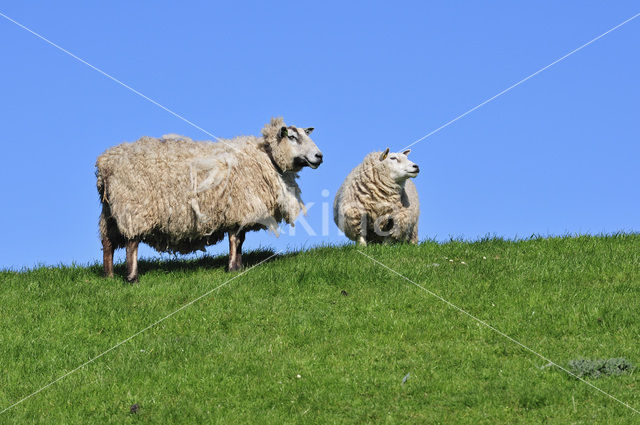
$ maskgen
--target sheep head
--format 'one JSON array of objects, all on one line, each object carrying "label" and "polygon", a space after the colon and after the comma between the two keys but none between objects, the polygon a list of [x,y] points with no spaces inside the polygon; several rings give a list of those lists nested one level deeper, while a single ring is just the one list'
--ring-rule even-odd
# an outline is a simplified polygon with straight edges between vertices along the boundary
[{"label": "sheep head", "polygon": [[321,152],[309,136],[313,130],[313,127],[305,128],[300,128],[293,126],[286,126],[281,118],[273,118],[270,123],[263,128],[262,133],[264,137],[265,143],[274,161],[282,171],[291,171],[295,172],[300,171],[303,167],[308,166],[314,169],[318,167],[323,161],[323,156]]},{"label": "sheep head", "polygon": [[391,178],[398,183],[401,183],[409,178],[413,178],[417,176],[419,172],[419,166],[408,159],[409,149],[402,152],[389,152],[389,147],[383,152],[379,156],[380,165]]}]

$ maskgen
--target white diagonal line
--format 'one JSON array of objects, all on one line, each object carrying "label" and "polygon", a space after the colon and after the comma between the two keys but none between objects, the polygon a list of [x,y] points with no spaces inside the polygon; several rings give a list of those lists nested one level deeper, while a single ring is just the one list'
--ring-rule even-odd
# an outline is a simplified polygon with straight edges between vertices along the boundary
[{"label": "white diagonal line", "polygon": [[[576,375],[485,322],[453,304],[440,296],[399,273],[361,251],[357,251],[361,254],[394,273],[447,304],[451,307],[461,312],[497,333],[581,381],[635,412],[640,412],[631,406]],[[140,334],[151,328],[218,289],[224,286],[233,280],[278,254],[277,252],[271,256],[183,306],[166,316],[143,329],[53,381],[1,411],[0,415],[5,412],[94,361]],[[443,125],[407,146],[403,150],[412,146],[440,131],[472,112],[501,96],[526,81],[584,48],[639,16],[638,13],[553,62],[530,75]],[[215,139],[224,143],[221,139],[173,111],[141,93],[109,74],[94,66],[30,29],[0,12],[1,16],[56,48],[119,84],[148,101]]]},{"label": "white diagonal line", "polygon": [[237,278],[241,276],[272,258],[283,251],[278,251],[251,267],[245,270],[214,288],[199,296],[193,300],[183,305],[174,311],[137,332],[125,339],[119,342],[107,350],[83,363],[77,367],[57,378],[30,394],[17,401],[0,412],[0,415],[18,405],[68,376],[81,369],[113,350],[144,332],[154,327],[160,323],[186,308],[215,291],[221,288]]},{"label": "white diagonal line", "polygon": [[419,284],[400,273],[361,251],[357,250],[358,253],[364,256],[419,288],[446,304],[450,307],[462,313],[486,327],[505,338],[537,356],[570,375],[617,402],[630,409],[635,413],[640,413],[638,410],[623,401],[608,393],[584,379],[580,377],[541,354],[508,335],[479,318],[452,303],[441,296]]},{"label": "white diagonal line", "polygon": [[[490,98],[446,123],[417,140],[397,152],[401,152],[413,146],[454,123],[460,119],[492,101],[506,93],[512,89],[528,80],[570,56],[586,47],[601,38],[636,18],[640,15],[640,13],[638,13],[584,44],[544,67],[507,88]],[[352,179],[364,173],[373,168],[374,167],[368,167],[353,176]]]},{"label": "white diagonal line", "polygon": [[183,121],[195,128],[219,141],[224,143],[224,141],[186,118],[145,95],[128,85],[99,68],[91,64],[79,57],[46,38],[38,33],[0,12],[0,16],[4,18],[37,37],[59,50],[63,52],[89,67],[115,82],[119,84],[141,97]]},{"label": "white diagonal line", "polygon": [[640,16],[640,13],[638,13],[591,40],[568,53],[546,66],[533,73],[488,99],[446,123],[422,137],[400,150],[403,151],[429,137],[445,128],[474,111],[499,97],[528,80],[539,74],[547,69],[560,62],[577,52],[588,46],[594,42],[626,24],[639,16]]},{"label": "white diagonal line", "polygon": [[[218,137],[177,113],[128,85],[99,68],[91,64],[29,28],[6,15],[0,11],[0,15],[4,18],[30,33],[54,47],[115,82],[181,120],[215,139],[221,143],[243,154],[246,154]],[[47,384],[36,391],[24,397],[0,412],[0,415],[44,390],[59,381],[79,370],[142,333],[150,329],[211,293],[217,290],[278,254],[282,251],[278,251],[269,257],[232,278],[179,308],[168,315],[160,319],[96,356]]]}]

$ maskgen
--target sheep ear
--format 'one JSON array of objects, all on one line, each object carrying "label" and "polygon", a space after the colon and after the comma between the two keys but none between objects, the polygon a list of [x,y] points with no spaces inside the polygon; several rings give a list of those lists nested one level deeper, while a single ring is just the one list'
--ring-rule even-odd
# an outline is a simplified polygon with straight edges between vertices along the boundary
[{"label": "sheep ear", "polygon": [[279,133],[280,138],[284,138],[288,136],[288,130],[286,126],[282,126]]},{"label": "sheep ear", "polygon": [[382,161],[387,158],[387,157],[389,153],[389,148],[385,148],[387,149],[381,154],[379,159],[381,160],[379,161]]},{"label": "sheep ear", "polygon": [[309,128],[304,129],[305,133],[308,135],[312,133],[314,129],[313,127],[309,127]]},{"label": "sheep ear", "polygon": [[408,156],[411,151],[411,149],[408,149],[402,152],[405,156]]}]

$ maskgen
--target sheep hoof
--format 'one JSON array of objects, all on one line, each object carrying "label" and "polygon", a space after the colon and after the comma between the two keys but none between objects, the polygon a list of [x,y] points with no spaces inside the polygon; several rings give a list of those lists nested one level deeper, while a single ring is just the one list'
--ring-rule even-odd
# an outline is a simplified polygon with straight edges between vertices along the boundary
[{"label": "sheep hoof", "polygon": [[238,271],[243,269],[243,264],[241,258],[236,257],[236,258],[230,260],[228,264],[227,271],[229,272]]},{"label": "sheep hoof", "polygon": [[136,284],[140,281],[139,280],[137,275],[133,277],[128,277],[126,278],[126,282],[132,284]]}]

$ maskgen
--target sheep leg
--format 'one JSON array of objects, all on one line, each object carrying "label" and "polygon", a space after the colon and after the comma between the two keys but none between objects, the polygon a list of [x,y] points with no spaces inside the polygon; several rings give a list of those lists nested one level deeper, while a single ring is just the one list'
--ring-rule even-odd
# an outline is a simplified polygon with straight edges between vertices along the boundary
[{"label": "sheep leg", "polygon": [[105,236],[102,240],[103,252],[103,263],[104,273],[105,277],[109,277],[110,278],[114,276],[113,265],[113,257],[115,249],[113,243],[109,237]]},{"label": "sheep leg", "polygon": [[126,280],[130,283],[134,283],[138,282],[138,249],[139,241],[135,240],[126,240],[126,257],[127,275]]},{"label": "sheep leg", "polygon": [[228,271],[234,271],[238,269],[236,262],[238,247],[237,249],[238,242],[236,233],[232,232],[228,232],[229,244],[229,256]]},{"label": "sheep leg", "polygon": [[229,240],[229,258],[228,271],[236,271],[242,268],[242,245],[245,239],[245,232],[238,231],[238,232],[228,232]]},{"label": "sheep leg", "polygon": [[242,245],[245,239],[245,232],[238,232],[237,236],[236,251],[236,263],[237,269],[239,269],[243,267],[242,260]]}]

